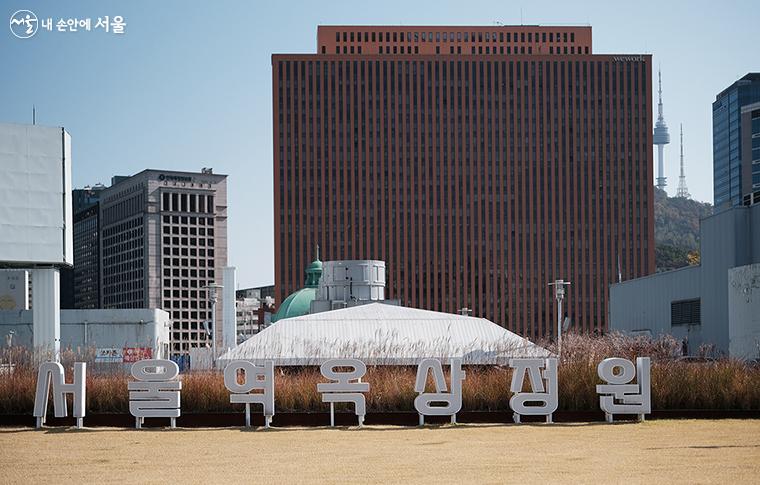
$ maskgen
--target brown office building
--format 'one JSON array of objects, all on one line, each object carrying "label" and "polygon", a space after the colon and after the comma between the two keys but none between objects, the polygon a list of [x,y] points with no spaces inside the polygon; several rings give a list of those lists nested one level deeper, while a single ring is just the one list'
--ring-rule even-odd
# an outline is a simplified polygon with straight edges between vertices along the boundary
[{"label": "brown office building", "polygon": [[387,261],[387,296],[413,307],[452,312],[465,307],[520,334],[535,337],[553,334],[556,311],[549,282],[560,278],[571,281],[565,307],[574,327],[587,332],[607,328],[608,285],[614,281],[647,275],[654,271],[651,79],[651,55],[593,55],[590,27],[501,26],[497,27],[385,27],[319,26],[317,54],[273,54],[275,269],[276,301],[303,285],[304,271],[318,243],[326,259],[378,259]]}]

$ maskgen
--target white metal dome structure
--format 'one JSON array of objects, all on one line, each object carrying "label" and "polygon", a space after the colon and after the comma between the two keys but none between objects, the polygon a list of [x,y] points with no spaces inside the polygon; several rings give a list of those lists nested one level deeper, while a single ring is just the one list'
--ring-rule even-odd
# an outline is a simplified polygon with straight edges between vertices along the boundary
[{"label": "white metal dome structure", "polygon": [[446,362],[453,357],[461,357],[464,364],[491,364],[506,365],[511,357],[548,357],[549,351],[486,319],[377,303],[370,304],[283,319],[247,340],[219,358],[219,366],[234,360],[244,360],[259,364],[272,359],[277,366],[296,366],[319,365],[327,360],[337,358],[357,358],[369,365],[417,365],[422,358],[437,358]]}]

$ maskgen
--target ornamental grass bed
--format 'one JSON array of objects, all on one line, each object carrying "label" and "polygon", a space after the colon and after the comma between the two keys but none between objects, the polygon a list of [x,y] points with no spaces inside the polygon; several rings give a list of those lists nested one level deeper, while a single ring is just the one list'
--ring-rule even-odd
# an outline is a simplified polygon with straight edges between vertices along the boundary
[{"label": "ornamental grass bed", "polygon": [[[563,353],[559,369],[559,411],[596,411],[600,407],[595,385],[602,383],[597,376],[597,364],[606,357],[632,358],[648,356],[652,359],[651,378],[652,410],[760,410],[760,366],[731,359],[704,359],[697,361],[680,360],[680,343],[671,337],[654,339],[613,334],[600,337],[569,334],[563,340]],[[120,364],[95,364],[93,349],[67,349],[61,353],[67,381],[71,381],[73,361],[87,361],[87,414],[129,413],[127,383],[131,378],[127,367]],[[367,413],[414,412],[416,367],[404,366],[369,366],[363,381],[370,383],[370,390],[366,395]],[[276,367],[275,372],[275,405],[277,413],[298,412],[323,412],[329,409],[317,391],[317,383],[326,381],[316,367]],[[498,366],[465,366],[466,378],[463,384],[463,411],[492,411],[501,412],[509,410],[511,368]],[[30,352],[16,348],[0,352],[0,363],[14,362],[14,371],[0,375],[0,415],[32,414],[37,374]],[[191,372],[181,374],[182,385],[181,400],[182,414],[241,412],[242,405],[229,404],[229,391],[225,388],[221,372]],[[551,350],[552,344],[544,344]]]}]

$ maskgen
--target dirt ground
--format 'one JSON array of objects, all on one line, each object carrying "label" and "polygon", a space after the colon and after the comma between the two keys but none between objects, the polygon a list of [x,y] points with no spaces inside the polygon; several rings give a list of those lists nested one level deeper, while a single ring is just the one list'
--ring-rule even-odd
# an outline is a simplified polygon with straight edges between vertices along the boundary
[{"label": "dirt ground", "polygon": [[613,424],[580,424],[464,425],[419,428],[403,427],[253,429],[231,428],[209,429],[131,429],[99,428],[81,430],[58,428],[34,429],[0,428],[0,483],[85,482],[154,483],[251,483],[255,481],[282,483],[482,483],[543,482],[588,483],[595,482],[672,483],[757,483],[760,472],[760,420],[676,420]]}]

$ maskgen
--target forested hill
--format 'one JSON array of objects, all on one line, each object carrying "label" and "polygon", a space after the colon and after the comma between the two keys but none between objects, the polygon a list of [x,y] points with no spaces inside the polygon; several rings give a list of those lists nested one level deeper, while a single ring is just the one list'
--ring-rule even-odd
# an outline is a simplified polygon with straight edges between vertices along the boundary
[{"label": "forested hill", "polygon": [[655,223],[656,263],[657,271],[664,271],[699,263],[699,220],[712,214],[712,205],[690,199],[674,197],[668,197],[666,192],[655,188],[655,205],[654,209]]}]

